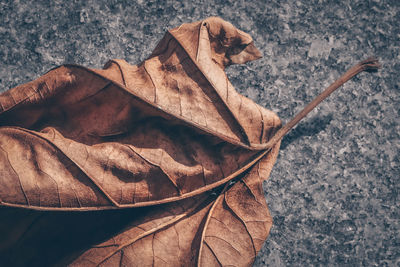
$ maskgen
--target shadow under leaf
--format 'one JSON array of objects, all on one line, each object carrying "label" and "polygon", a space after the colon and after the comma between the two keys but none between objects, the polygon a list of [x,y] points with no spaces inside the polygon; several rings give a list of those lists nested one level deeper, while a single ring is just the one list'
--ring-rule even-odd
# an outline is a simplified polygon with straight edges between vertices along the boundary
[{"label": "shadow under leaf", "polygon": [[317,134],[326,128],[330,123],[333,118],[333,114],[327,114],[329,115],[321,116],[316,116],[305,122],[300,123],[297,127],[286,135],[283,139],[281,145],[281,150],[284,150],[286,147],[299,138],[305,136],[312,136]]}]

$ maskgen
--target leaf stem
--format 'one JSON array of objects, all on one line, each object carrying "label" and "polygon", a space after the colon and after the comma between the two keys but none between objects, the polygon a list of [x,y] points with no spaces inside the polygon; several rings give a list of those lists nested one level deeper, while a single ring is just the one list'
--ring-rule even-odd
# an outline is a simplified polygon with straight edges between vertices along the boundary
[{"label": "leaf stem", "polygon": [[275,134],[267,143],[263,144],[257,145],[256,149],[269,149],[274,145],[280,140],[300,121],[311,111],[334,91],[356,75],[364,71],[369,71],[376,70],[381,67],[381,66],[376,58],[372,57],[360,62],[351,68],[344,74],[327,88],[311,102],[290,121],[279,130]]}]

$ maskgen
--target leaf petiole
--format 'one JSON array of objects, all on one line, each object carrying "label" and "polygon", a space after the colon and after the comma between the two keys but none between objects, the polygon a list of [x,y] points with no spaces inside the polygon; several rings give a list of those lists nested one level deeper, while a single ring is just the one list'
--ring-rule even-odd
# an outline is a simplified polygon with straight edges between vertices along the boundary
[{"label": "leaf petiole", "polygon": [[376,58],[372,57],[360,62],[351,68],[344,74],[327,88],[319,95],[312,101],[290,121],[279,130],[275,134],[267,143],[253,146],[254,148],[262,150],[263,149],[269,149],[285,136],[289,131],[311,111],[334,91],[356,75],[364,71],[371,71],[376,70],[381,67],[381,66]]}]

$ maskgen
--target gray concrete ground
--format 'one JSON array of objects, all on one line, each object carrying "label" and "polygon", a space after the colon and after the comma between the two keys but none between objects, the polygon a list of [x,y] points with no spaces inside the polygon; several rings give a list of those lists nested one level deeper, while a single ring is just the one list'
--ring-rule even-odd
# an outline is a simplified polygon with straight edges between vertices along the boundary
[{"label": "gray concrete ground", "polygon": [[395,0],[295,1],[197,1],[193,2],[169,1],[54,1],[0,1],[0,92],[36,78],[55,66],[65,63],[74,63],[100,68],[108,59],[123,58],[132,64],[137,64],[148,56],[167,29],[213,15],[219,16],[252,35],[264,58],[246,65],[231,67],[228,71],[230,79],[238,91],[277,113],[286,122],[324,88],[354,63],[371,55],[378,57],[384,67],[377,73],[363,73],[336,92],[283,140],[281,152],[270,178],[264,185],[265,193],[274,221],[271,233],[255,262],[255,266],[400,266],[399,188],[400,110],[400,63],[400,2]]}]

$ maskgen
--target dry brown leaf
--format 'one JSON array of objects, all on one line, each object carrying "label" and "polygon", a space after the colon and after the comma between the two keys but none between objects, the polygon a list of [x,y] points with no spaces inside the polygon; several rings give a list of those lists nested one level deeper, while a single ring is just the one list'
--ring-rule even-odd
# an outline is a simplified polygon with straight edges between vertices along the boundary
[{"label": "dry brown leaf", "polygon": [[272,222],[263,196],[262,183],[269,175],[278,153],[280,138],[327,95],[357,73],[375,65],[375,61],[367,61],[327,90],[328,92],[281,130],[279,117],[236,92],[224,72],[226,66],[256,59],[261,56],[250,36],[219,18],[212,17],[202,21],[182,25],[167,32],[150,57],[138,66],[133,66],[122,60],[112,60],[101,70],[72,65],[65,65],[54,69],[36,80],[12,89],[0,95],[0,235],[0,258],[2,264],[25,265],[49,265],[98,266],[193,266],[250,266],[269,232]]},{"label": "dry brown leaf", "polygon": [[[247,184],[239,182],[214,201],[195,209],[198,196],[217,188],[246,171],[265,153],[260,150],[281,125],[276,115],[237,93],[227,78],[224,69],[228,65],[256,59],[261,56],[249,35],[218,18],[209,18],[203,21],[183,25],[168,32],[148,59],[136,67],[122,60],[109,61],[103,70],[89,69],[81,66],[67,65],[56,68],[34,81],[17,87],[0,95],[0,160],[1,164],[0,197],[1,205],[6,207],[33,209],[41,211],[82,211],[129,208],[169,203],[153,210],[146,218],[139,216],[130,223],[157,230],[156,235],[168,237],[168,228],[157,229],[157,220],[172,220],[165,213],[175,213],[177,200],[182,209],[175,215],[181,219],[168,226],[195,234],[201,222],[207,225],[204,232],[201,250],[204,257],[216,241],[209,240],[216,218],[227,216],[249,216],[241,213],[241,204],[264,209],[252,214],[263,214],[261,223],[270,222],[261,188],[262,177],[248,174],[249,193],[253,193],[248,204],[240,202],[241,198],[233,200],[231,190]],[[36,222],[38,216],[46,217],[48,213],[38,214],[26,211],[26,219],[15,229],[15,233],[2,240],[0,246],[9,255],[14,255],[10,251],[21,246],[27,232],[33,235],[32,224],[43,225]],[[252,226],[243,235],[249,235],[240,250],[252,248],[243,255],[243,262],[251,262],[269,230],[266,225],[259,230]],[[198,254],[199,246],[189,246],[195,237],[188,234],[181,234],[187,240],[180,243],[182,256],[174,259],[183,262],[187,260],[186,253]],[[279,148],[276,144],[272,162],[266,162],[272,166]],[[146,227],[136,220],[141,220],[153,225]],[[217,255],[216,260],[223,262],[225,256]],[[166,255],[160,247],[161,258]],[[190,225],[191,231],[186,230],[185,225]],[[146,239],[141,237],[134,245]],[[155,250],[151,245],[147,253]],[[0,211],[11,212],[9,208]],[[232,224],[246,224],[239,221]],[[193,255],[192,263],[197,261]],[[246,229],[246,225],[237,229]]]}]

